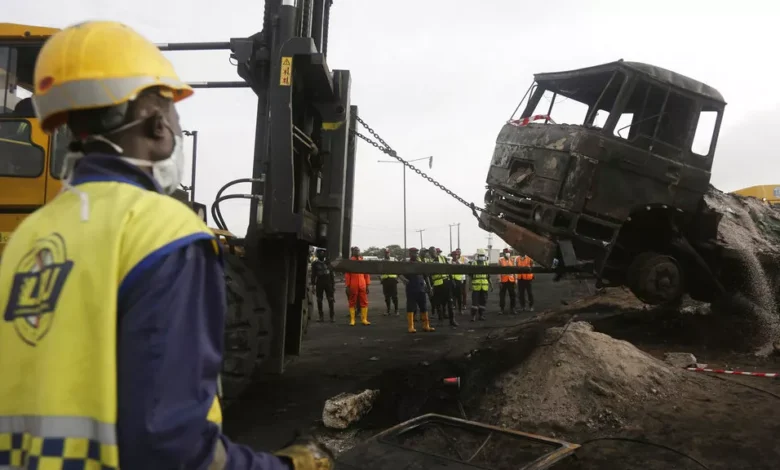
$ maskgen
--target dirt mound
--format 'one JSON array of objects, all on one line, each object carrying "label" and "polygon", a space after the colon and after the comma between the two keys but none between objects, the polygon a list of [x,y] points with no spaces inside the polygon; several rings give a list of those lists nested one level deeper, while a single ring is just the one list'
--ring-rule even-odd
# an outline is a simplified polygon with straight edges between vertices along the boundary
[{"label": "dirt mound", "polygon": [[624,427],[623,415],[637,404],[654,400],[668,400],[678,395],[684,372],[672,369],[658,360],[649,356],[628,343],[594,331],[591,325],[585,322],[573,322],[566,326],[548,329],[541,345],[518,367],[499,376],[494,385],[495,389],[485,394],[481,406],[490,421],[510,428],[547,429],[554,431],[566,431],[583,425],[591,430]]},{"label": "dirt mound", "polygon": [[756,349],[765,352],[771,351],[771,344],[780,338],[780,321],[777,308],[777,293],[780,286],[780,273],[777,268],[780,257],[780,212],[755,198],[723,193],[712,186],[705,196],[705,204],[723,215],[718,228],[718,242],[729,250],[735,253],[740,262],[733,269],[739,270],[741,279],[738,291],[740,298],[729,300],[722,306],[713,306],[716,312],[741,316],[745,324],[744,328],[740,328],[743,333],[748,333]]}]

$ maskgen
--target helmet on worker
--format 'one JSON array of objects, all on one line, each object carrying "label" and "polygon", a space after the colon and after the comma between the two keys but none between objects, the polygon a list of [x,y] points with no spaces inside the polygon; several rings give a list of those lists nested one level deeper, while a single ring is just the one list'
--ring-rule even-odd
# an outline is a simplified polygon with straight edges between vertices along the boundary
[{"label": "helmet on worker", "polygon": [[70,159],[64,163],[62,175],[67,182],[77,158],[93,148],[105,153],[115,153],[124,160],[148,171],[164,191],[170,194],[180,185],[184,163],[181,126],[174,104],[192,95],[193,89],[179,78],[172,65],[155,44],[124,24],[112,21],[89,21],[70,26],[51,36],[42,47],[35,64],[33,105],[43,131],[50,134],[63,125],[67,125],[75,136]]},{"label": "helmet on worker", "polygon": [[320,248],[316,250],[316,255],[318,259],[322,261],[325,260],[327,254],[327,250],[323,248]]},{"label": "helmet on worker", "polygon": [[419,250],[415,247],[411,247],[410,249],[409,247],[408,253],[410,261],[416,261],[418,258],[419,254]]}]

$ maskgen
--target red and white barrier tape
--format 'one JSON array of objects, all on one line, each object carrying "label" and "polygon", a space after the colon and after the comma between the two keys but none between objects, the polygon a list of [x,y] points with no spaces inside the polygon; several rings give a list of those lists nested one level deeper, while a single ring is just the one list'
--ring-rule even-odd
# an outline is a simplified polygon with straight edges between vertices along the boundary
[{"label": "red and white barrier tape", "polygon": [[776,378],[780,376],[780,373],[749,372],[741,371],[718,369],[701,368],[691,367],[687,367],[686,370],[697,372],[703,372],[723,374],[733,375],[752,376],[757,377]]},{"label": "red and white barrier tape", "polygon": [[556,124],[549,115],[535,115],[521,119],[514,120],[510,120],[509,123],[519,127],[527,126],[530,122],[541,120],[545,120],[552,124]]}]

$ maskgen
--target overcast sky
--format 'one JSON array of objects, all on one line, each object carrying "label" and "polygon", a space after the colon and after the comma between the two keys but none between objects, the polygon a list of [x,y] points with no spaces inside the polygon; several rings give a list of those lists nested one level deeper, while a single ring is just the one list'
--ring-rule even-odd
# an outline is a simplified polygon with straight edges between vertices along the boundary
[{"label": "overcast sky", "polygon": [[[769,1],[683,0],[644,2],[620,0],[561,0],[545,2],[523,2],[515,0],[335,0],[330,16],[329,67],[352,71],[352,103],[360,106],[360,115],[406,160],[434,155],[431,175],[466,199],[482,204],[485,179],[496,136],[537,73],[572,69],[621,59],[651,63],[690,76],[719,89],[728,103],[713,172],[713,184],[724,190],[778,182],[780,175],[774,135],[780,121],[776,51],[780,11]],[[156,42],[219,41],[251,35],[262,28],[264,1],[136,0],[129,2],[40,0],[32,3],[14,2],[14,8],[4,9],[3,21],[59,27],[89,19],[111,19],[125,22]],[[256,100],[248,90],[201,90],[179,106],[184,129],[199,130],[197,199],[210,205],[217,190],[231,179],[251,176]],[[403,244],[402,166],[376,162],[385,156],[362,142],[357,153],[353,243],[365,248],[370,245]],[[423,229],[424,244],[449,248],[449,224],[461,223],[461,246],[467,253],[487,244],[487,233],[478,229],[470,211],[431,184],[407,172],[409,246],[419,245],[418,229]],[[227,52],[171,52],[169,56],[184,80],[238,80]],[[230,230],[245,234],[249,206],[230,201],[222,205]]]}]

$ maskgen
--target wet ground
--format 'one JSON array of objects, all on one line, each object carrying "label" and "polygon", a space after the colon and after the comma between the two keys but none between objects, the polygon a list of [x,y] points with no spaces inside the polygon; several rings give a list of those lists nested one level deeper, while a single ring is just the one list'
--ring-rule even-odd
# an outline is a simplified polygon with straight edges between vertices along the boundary
[{"label": "wet ground", "polygon": [[[226,432],[234,439],[260,449],[272,449],[285,444],[297,430],[305,431],[317,426],[325,400],[342,392],[356,392],[384,380],[383,372],[407,369],[411,371],[422,362],[434,363],[448,357],[460,357],[466,352],[479,346],[487,337],[499,333],[497,327],[508,327],[530,318],[534,314],[526,313],[515,316],[498,316],[498,288],[489,294],[487,321],[471,323],[468,315],[458,316],[459,328],[455,329],[432,322],[437,331],[430,333],[423,333],[418,322],[416,335],[407,333],[405,316],[382,316],[385,311],[384,301],[378,281],[374,281],[369,297],[369,314],[370,326],[357,325],[353,327],[348,326],[346,299],[341,285],[336,288],[337,323],[333,324],[312,322],[305,340],[301,357],[292,361],[283,376],[264,378],[231,410],[226,413]],[[576,299],[593,291],[593,287],[585,281],[552,282],[550,275],[540,275],[535,282],[535,312],[561,307],[563,301]],[[403,311],[405,303],[403,291],[398,293]]]},{"label": "wet ground", "polygon": [[[690,352],[709,367],[771,372],[780,370],[778,356],[761,357],[730,351],[727,332],[712,329],[706,317],[646,309],[629,294],[615,290],[599,296],[586,281],[553,282],[541,275],[536,282],[537,312],[512,316],[497,316],[498,291],[491,293],[488,322],[469,323],[467,315],[458,318],[462,326],[454,330],[443,324],[433,333],[407,334],[405,317],[383,317],[384,306],[378,284],[371,292],[370,326],[348,327],[343,296],[336,296],[340,310],[336,324],[311,324],[303,355],[290,365],[285,376],[259,380],[253,390],[226,415],[226,429],[231,438],[259,449],[274,449],[286,443],[298,431],[333,437],[336,448],[345,433],[329,433],[320,423],[324,400],[339,393],[378,387],[382,394],[372,413],[356,426],[346,447],[394,424],[430,411],[472,419],[486,419],[477,404],[496,376],[524,359],[538,344],[545,328],[564,325],[572,316],[593,323],[595,330],[629,341],[651,355],[661,358],[665,352]],[[718,375],[703,377],[701,389],[652,405],[641,403],[612,429],[593,432],[584,427],[568,429],[525,428],[520,430],[582,442],[597,437],[618,437],[626,441],[593,441],[578,452],[579,459],[563,462],[554,468],[569,469],[624,468],[670,469],[675,468],[772,469],[780,459],[780,448],[775,437],[780,434],[779,381],[772,379]],[[458,375],[464,382],[460,391],[441,386],[442,377]],[[665,448],[635,442],[649,441],[682,451],[705,464],[704,468]]]}]

